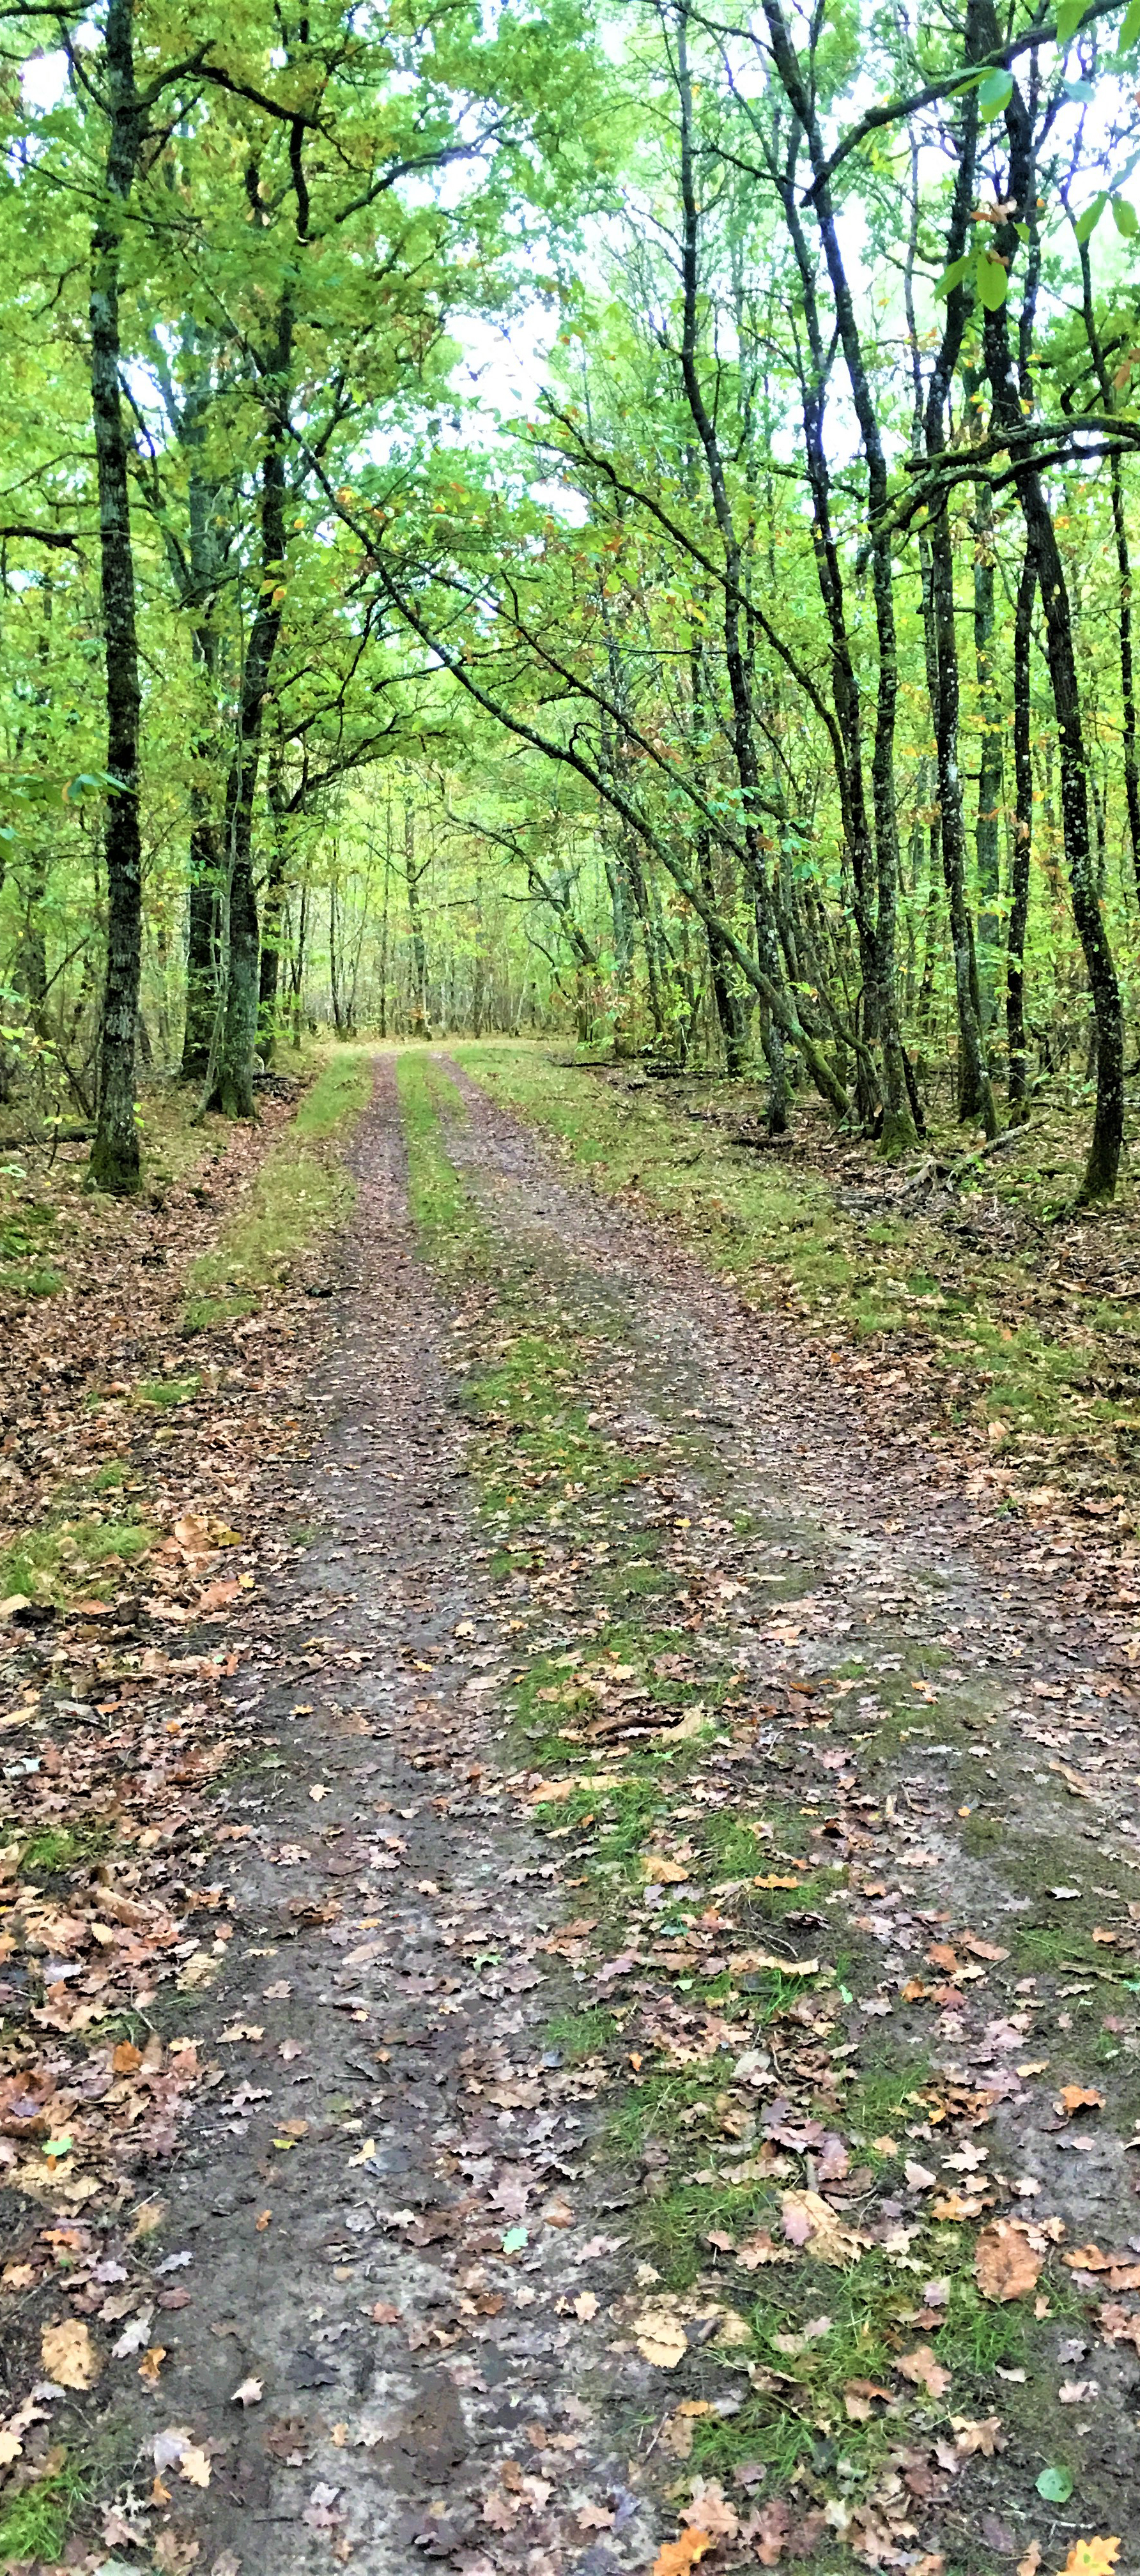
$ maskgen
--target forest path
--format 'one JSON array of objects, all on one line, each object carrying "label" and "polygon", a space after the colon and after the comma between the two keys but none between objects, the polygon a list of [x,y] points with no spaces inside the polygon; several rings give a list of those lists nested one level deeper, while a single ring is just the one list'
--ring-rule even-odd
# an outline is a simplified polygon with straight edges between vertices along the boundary
[{"label": "forest path", "polygon": [[[301,1571],[280,1579],[265,1614],[279,1662],[258,1685],[263,1767],[229,1791],[236,1937],[203,2014],[227,2068],[175,2169],[164,2234],[189,2288],[157,2394],[126,2403],[146,2458],[167,2426],[212,2459],[201,2495],[174,2474],[156,2564],[285,2576],[343,2559],[371,2576],[442,2562],[469,2576],[646,2570],[680,2516],[707,2540],[662,2565],[891,2565],[922,2573],[1061,2567],[1078,2534],[1124,2535],[1122,2571],[1140,2566],[1140,2526],[1131,2478],[1140,2232],[1125,2149],[1139,2109],[1130,1918],[1137,1701],[1117,1637],[1059,1606],[1054,1578],[994,1561],[920,1458],[859,1455],[857,1424],[778,1324],[758,1319],[634,1217],[594,1202],[447,1060],[402,1062],[413,1197],[435,1275],[412,1232],[394,1062],[386,1056],[352,1156],[360,1185],[309,1487],[318,1526]],[[1098,2098],[1056,2107],[1067,2083]]]}]

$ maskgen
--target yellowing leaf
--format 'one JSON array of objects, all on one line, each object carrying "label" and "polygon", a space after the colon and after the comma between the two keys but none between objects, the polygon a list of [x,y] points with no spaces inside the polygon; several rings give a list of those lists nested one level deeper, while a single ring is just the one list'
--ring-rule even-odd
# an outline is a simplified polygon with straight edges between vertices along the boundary
[{"label": "yellowing leaf", "polygon": [[102,2357],[93,2343],[88,2325],[80,2320],[68,2318],[42,2328],[40,2341],[42,2362],[48,2378],[58,2385],[71,2390],[85,2391],[93,2385],[103,2369]]},{"label": "yellowing leaf", "polygon": [[1122,2544],[1118,2537],[1095,2537],[1091,2540],[1075,2542],[1065,2563],[1063,2576],[1111,2576],[1111,2572],[1116,2566]]},{"label": "yellowing leaf", "polygon": [[714,2535],[691,2526],[675,2541],[664,2544],[653,2564],[652,2576],[682,2576],[715,2545]]},{"label": "yellowing leaf", "polygon": [[688,2348],[684,2326],[676,2315],[664,2308],[645,2307],[634,2320],[634,2335],[638,2350],[644,2360],[656,2367],[674,2369],[684,2356]]}]

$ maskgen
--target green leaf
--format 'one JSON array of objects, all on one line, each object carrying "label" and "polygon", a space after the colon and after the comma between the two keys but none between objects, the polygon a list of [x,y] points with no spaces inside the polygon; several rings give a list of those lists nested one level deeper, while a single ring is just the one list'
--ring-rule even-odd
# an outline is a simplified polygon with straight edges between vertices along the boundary
[{"label": "green leaf", "polygon": [[1100,219],[1108,200],[1107,191],[1100,191],[1076,221],[1074,226],[1077,243],[1083,245],[1090,237]]},{"label": "green leaf", "polygon": [[1065,91],[1070,100],[1076,103],[1085,104],[1091,103],[1095,94],[1093,86],[1087,79],[1079,79],[1065,80],[1064,87]]},{"label": "green leaf", "polygon": [[1080,24],[1088,5],[1088,0],[1062,0],[1057,10],[1056,27],[1058,41],[1066,44]]},{"label": "green leaf", "polygon": [[980,85],[978,94],[980,114],[984,123],[994,122],[1004,111],[1013,93],[1013,75],[1007,71],[996,70],[989,73]]},{"label": "green leaf", "polygon": [[984,255],[978,259],[976,274],[976,286],[981,301],[986,311],[997,312],[1005,304],[1008,288],[1008,272],[1000,260]]},{"label": "green leaf", "polygon": [[1118,54],[1129,51],[1140,36],[1140,0],[1130,0],[1119,34],[1117,50]]},{"label": "green leaf", "polygon": [[937,282],[933,291],[936,300],[947,297],[960,282],[964,279],[972,264],[972,254],[968,254],[949,265]]},{"label": "green leaf", "polygon": [[1131,238],[1135,236],[1140,226],[1136,211],[1128,200],[1115,196],[1112,199],[1112,211],[1118,232],[1125,238]]},{"label": "green leaf", "polygon": [[502,2251],[508,2255],[523,2250],[529,2242],[528,2229],[522,2225],[516,2225],[506,2231],[502,2240]]},{"label": "green leaf", "polygon": [[1066,2465],[1054,2463],[1047,2466],[1039,2475],[1035,2483],[1037,2492],[1045,2501],[1063,2505],[1071,2498],[1074,2488],[1074,2478]]}]

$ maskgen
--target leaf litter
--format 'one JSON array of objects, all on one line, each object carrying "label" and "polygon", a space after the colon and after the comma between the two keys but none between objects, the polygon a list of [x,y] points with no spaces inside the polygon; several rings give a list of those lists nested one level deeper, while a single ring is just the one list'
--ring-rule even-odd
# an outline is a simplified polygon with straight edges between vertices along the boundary
[{"label": "leaf litter", "polygon": [[[208,1695],[227,1749],[187,1812],[217,1874],[210,1976],[183,1983],[177,1933],[89,1914],[148,1943],[149,2018],[111,2078],[144,2094],[189,2075],[192,2132],[167,2115],[157,2154],[171,2180],[142,2230],[132,2168],[75,2140],[73,2106],[27,2065],[20,2154],[59,2141],[11,2270],[22,2314],[65,2283],[68,2305],[136,2359],[161,2299],[190,2297],[143,2357],[174,2347],[183,2420],[150,2437],[153,2483],[108,2500],[159,2565],[293,2567],[304,2529],[336,2559],[402,2567],[426,2553],[462,2571],[607,2566],[800,2563],[827,2551],[935,2576],[946,2533],[1017,2507],[1020,2556],[1061,2566],[1053,2519],[1030,2538],[1042,2451],[1014,2366],[990,2412],[969,2306],[1015,2315],[1029,2388],[1048,2367],[1053,2305],[1072,2282],[1104,2370],[1131,2342],[1129,2204],[1059,2142],[1112,2119],[1112,2081],[1082,2086],[1086,2015],[1067,2010],[1054,1958],[1027,1975],[1018,1919],[983,1853],[963,1880],[957,1782],[906,1752],[893,1710],[908,1624],[934,1648],[942,1726],[954,1718],[1018,1614],[973,1566],[933,1607],[920,1549],[879,1528],[884,1497],[834,1465],[789,1362],[786,1409],[806,1433],[795,1505],[686,1417],[726,1406],[727,1357],[701,1338],[716,1292],[660,1269],[653,1289],[667,1357],[647,1351],[633,1232],[564,1199],[534,1150],[472,1095],[447,1137],[485,1225],[489,1193],[511,1259],[543,1257],[528,1303],[572,1319],[569,1439],[532,1444],[510,1351],[523,1320],[477,1258],[430,1289],[407,1237],[388,1085],[357,1151],[364,1183],[338,1337],[315,1397],[326,1426],[289,1493],[321,1534],[303,1565],[257,1555],[258,1621]],[[1101,1638],[1095,1662],[1061,1667],[1084,1766],[1130,1697]],[[1114,2489],[1112,2454],[1084,2453],[1071,2565],[1114,2567],[1121,2544],[1094,2533]],[[30,2393],[15,2476],[50,2457],[61,2402]],[[652,1621],[620,1619],[613,1576],[638,1555],[660,1581]],[[40,1956],[99,1967],[113,1944],[69,1934],[71,1883]],[[95,2060],[119,1989],[90,1987],[91,2020],[55,2036]],[[378,1255],[402,1284],[399,1335],[362,1294]],[[1031,1683],[1058,1670],[1057,1618],[1038,1669],[1017,1673],[1017,1705],[1039,1723]],[[826,1467],[840,1508],[821,1559],[818,1489]],[[1119,1855],[1107,1847],[1092,1863],[1098,1924]],[[1075,2216],[1104,2208],[1107,2253],[1081,2239]],[[271,1531],[255,1469],[243,1523]],[[776,1563],[792,1606],[775,1608],[761,1581]],[[474,1469],[484,1520],[473,1524],[460,1468]],[[580,1758],[592,1736],[615,1757],[596,1774]],[[628,1415],[662,1424],[646,1448]]]}]

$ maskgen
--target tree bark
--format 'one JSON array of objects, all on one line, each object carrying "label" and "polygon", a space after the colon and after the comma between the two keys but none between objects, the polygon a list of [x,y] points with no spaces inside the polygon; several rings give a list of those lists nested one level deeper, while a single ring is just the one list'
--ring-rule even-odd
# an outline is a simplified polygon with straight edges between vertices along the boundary
[{"label": "tree bark", "polygon": [[[997,1135],[998,1121],[982,1034],[973,932],[967,894],[965,817],[959,754],[960,678],[954,594],[954,565],[947,496],[933,509],[929,530],[929,583],[925,590],[936,671],[932,702],[937,753],[942,858],[949,912],[958,1025],[958,1116],[964,1120],[980,1119],[989,1138]],[[968,307],[964,286],[959,282],[947,296],[943,332],[931,374],[923,418],[926,454],[932,461],[946,452],[946,402],[960,354]],[[961,260],[968,240],[975,186],[978,105],[971,95],[963,111],[956,178],[945,247],[947,267]],[[975,59],[980,52],[978,8],[971,4],[967,14],[966,59]]]},{"label": "tree bark", "polygon": [[[1024,446],[1023,390],[1010,349],[1006,306],[985,316],[984,346],[996,422],[1006,438],[1028,537],[1032,545],[1045,619],[1047,652],[1060,749],[1062,827],[1074,917],[1084,956],[1097,1031],[1096,1102],[1093,1133],[1078,1203],[1089,1204],[1114,1197],[1124,1137],[1124,1027],[1120,986],[1097,892],[1089,816],[1088,774],[1070,598],[1050,505],[1036,464]],[[1020,246],[1016,223],[1031,213],[1036,185],[1031,121],[1017,80],[1004,114],[1011,159],[1005,198],[1014,211],[994,232],[996,248],[1011,271]],[[991,0],[985,0],[990,26],[997,28]]]},{"label": "tree bark", "polygon": [[135,81],[131,0],[109,0],[102,51],[109,132],[102,207],[93,234],[89,308],[91,343],[90,372],[100,520],[101,593],[106,679],[108,797],[104,841],[107,882],[107,948],[99,1050],[99,1110],[89,1166],[92,1182],[115,1195],[132,1195],[140,1186],[140,1148],[135,1112],[135,1058],[142,944],[142,909],[139,774],[141,703],[126,437],[122,412],[120,308],[122,228],[141,149],[141,113]]},{"label": "tree bark", "polygon": [[[688,8],[684,0],[678,12],[677,83],[681,114],[681,157],[683,321],[680,360],[686,399],[705,461],[709,487],[725,560],[723,636],[732,712],[731,737],[743,808],[744,834],[755,914],[759,957],[770,980],[779,986],[783,971],[757,803],[759,776],[749,676],[739,628],[743,559],[729,496],[717,429],[705,402],[697,359],[697,314],[700,217],[696,189],[693,148],[693,96],[687,49]],[[787,1127],[788,1084],[784,1033],[776,1017],[761,1014],[762,1041],[769,1068],[768,1132],[781,1134]]]},{"label": "tree bark", "polygon": [[1021,1124],[1027,1115],[1027,1057],[1024,1003],[1024,951],[1029,907],[1033,793],[1030,679],[1033,605],[1036,588],[1036,566],[1031,544],[1027,546],[1017,597],[1014,636],[1013,704],[1014,718],[1015,813],[1011,869],[1007,956],[1006,1013],[1008,1063],[1008,1094],[1011,1118]]},{"label": "tree bark", "polygon": [[258,1051],[267,1067],[272,1063],[276,1051],[282,929],[287,864],[286,803],[280,741],[276,742],[271,753],[267,770],[266,794],[270,820],[271,838],[263,897],[257,1031]]},{"label": "tree bark", "polygon": [[415,817],[410,795],[406,795],[404,805],[404,862],[413,957],[412,1035],[430,1043],[432,1036],[429,1008],[427,953],[419,888],[420,871],[415,863]]},{"label": "tree bark", "polygon": [[[1109,459],[1111,504],[1118,575],[1118,627],[1122,712],[1122,743],[1125,792],[1134,880],[1140,895],[1140,762],[1137,745],[1137,720],[1132,619],[1132,584],[1121,458],[1114,450]],[[1087,339],[1097,377],[1103,408],[1110,413],[1114,407],[1114,392],[1095,316],[1088,239],[1080,244],[1083,312]]]},{"label": "tree bark", "polygon": [[979,937],[981,950],[979,977],[983,1033],[993,1020],[995,1005],[995,969],[999,942],[1000,836],[1003,773],[1001,698],[995,660],[995,576],[992,493],[985,482],[978,485],[974,519],[974,618],[975,662],[979,701],[980,748],[975,838]]},{"label": "tree bark", "polygon": [[916,1147],[917,1135],[909,1098],[899,1022],[896,953],[899,858],[894,783],[894,745],[898,690],[898,659],[890,536],[876,526],[885,514],[888,496],[887,464],[826,174],[826,152],[813,90],[806,82],[787,27],[780,0],[762,0],[776,68],[789,103],[804,132],[815,183],[815,208],[835,308],[836,322],[862,438],[868,476],[872,571],[878,652],[878,680],[872,778],[877,884],[876,959],[877,970],[876,1009],[884,1072],[883,1151],[896,1155]]}]

